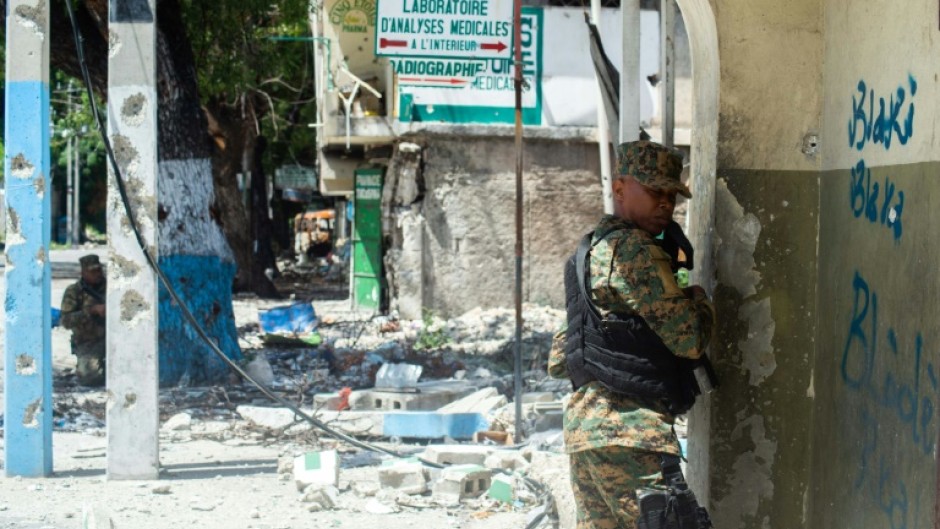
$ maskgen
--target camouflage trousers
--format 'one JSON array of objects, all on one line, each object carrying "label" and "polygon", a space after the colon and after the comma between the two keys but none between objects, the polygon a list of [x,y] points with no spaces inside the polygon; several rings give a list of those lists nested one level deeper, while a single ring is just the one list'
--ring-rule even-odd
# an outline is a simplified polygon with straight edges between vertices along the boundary
[{"label": "camouflage trousers", "polygon": [[77,375],[78,383],[83,386],[98,387],[104,385],[105,381],[106,362],[105,345],[105,339],[77,344],[72,344],[72,352],[77,356]]},{"label": "camouflage trousers", "polygon": [[618,446],[600,448],[581,451],[570,454],[571,479],[577,510],[577,529],[634,529],[639,513],[636,490],[646,488],[665,488],[661,473],[661,459],[658,453],[641,451]]}]

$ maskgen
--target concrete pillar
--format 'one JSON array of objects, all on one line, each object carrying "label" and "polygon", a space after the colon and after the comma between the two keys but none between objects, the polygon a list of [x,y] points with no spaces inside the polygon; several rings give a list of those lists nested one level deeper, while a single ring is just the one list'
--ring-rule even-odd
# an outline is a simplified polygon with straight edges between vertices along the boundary
[{"label": "concrete pillar", "polygon": [[49,21],[48,4],[41,0],[12,0],[7,4],[6,61],[5,153],[4,157],[7,224],[5,276],[6,283],[5,352],[5,398],[4,467],[6,476],[46,476],[52,473],[52,430],[50,304],[50,267],[47,259],[50,234],[51,201],[46,190],[50,188],[49,117]]},{"label": "concrete pillar", "polygon": [[[108,450],[107,473],[109,479],[157,479],[159,471],[158,446],[158,362],[157,335],[158,325],[157,284],[131,229],[117,186],[115,174],[109,173],[108,224],[110,262],[108,268],[107,324]],[[155,259],[157,248],[157,125],[155,0],[112,0],[110,7],[110,34],[108,120],[109,134],[132,209],[144,240]]]},{"label": "concrete pillar", "polygon": [[620,142],[636,141],[639,137],[640,107],[639,79],[640,75],[640,9],[639,0],[623,0],[621,6],[623,25],[622,47],[623,51],[620,81]]}]

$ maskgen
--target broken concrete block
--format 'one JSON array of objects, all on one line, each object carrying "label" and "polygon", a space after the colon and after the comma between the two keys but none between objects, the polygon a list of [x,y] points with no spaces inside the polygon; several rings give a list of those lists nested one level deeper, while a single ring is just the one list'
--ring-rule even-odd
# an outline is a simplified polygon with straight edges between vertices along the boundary
[{"label": "broken concrete block", "polygon": [[520,452],[513,450],[500,450],[494,452],[487,456],[484,462],[484,466],[491,469],[500,469],[509,471],[522,470],[528,467],[529,463]]},{"label": "broken concrete block", "polygon": [[548,391],[543,391],[541,392],[534,392],[524,393],[523,396],[522,403],[524,404],[547,403],[555,401],[555,393]]},{"label": "broken concrete block", "polygon": [[563,429],[563,411],[559,410],[554,410],[541,413],[536,416],[534,427],[534,432],[545,432]]},{"label": "broken concrete block", "polygon": [[432,492],[437,501],[447,504],[454,504],[462,499],[478,497],[488,491],[491,485],[492,473],[489,469],[476,465],[455,465],[442,470],[440,478],[434,484]]},{"label": "broken concrete block", "polygon": [[307,509],[312,512],[332,509],[336,507],[338,503],[339,492],[335,486],[329,485],[321,485],[313,484],[303,490],[302,502],[310,504]]},{"label": "broken concrete block", "polygon": [[375,496],[377,492],[381,489],[380,483],[373,481],[357,481],[352,483],[352,489],[357,496],[365,498]]},{"label": "broken concrete block", "polygon": [[492,477],[491,484],[487,492],[487,496],[503,503],[512,503],[515,498],[515,481],[512,476],[501,474],[497,474]]},{"label": "broken concrete block", "polygon": [[92,506],[86,504],[82,506],[81,529],[113,529],[115,526],[111,514],[105,509],[100,507]]},{"label": "broken concrete block", "polygon": [[423,464],[417,463],[399,463],[387,466],[384,466],[379,469],[379,483],[382,488],[393,489],[406,494],[422,494],[428,490],[428,479],[427,472]]},{"label": "broken concrete block", "polygon": [[426,447],[421,457],[428,461],[444,465],[474,465],[483,466],[488,456],[493,453],[493,449],[487,446],[471,445],[431,445]]},{"label": "broken concrete block", "polygon": [[308,452],[299,456],[294,459],[293,473],[298,490],[302,491],[313,485],[327,485],[335,487],[338,483],[340,463],[338,455],[335,450],[316,452]]},{"label": "broken concrete block", "polygon": [[[286,427],[293,423],[295,419],[294,411],[284,408],[275,408],[243,405],[236,408],[237,413],[243,418],[252,422],[256,425],[272,429],[277,429]],[[304,411],[309,413],[309,409]]]},{"label": "broken concrete block", "polygon": [[392,506],[381,502],[375,498],[371,498],[362,509],[365,512],[372,514],[391,514],[401,511],[396,504]]},{"label": "broken concrete block", "polygon": [[485,413],[502,406],[506,405],[508,401],[504,396],[500,395],[495,388],[490,387],[482,389],[438,409],[439,413]]},{"label": "broken concrete block", "polygon": [[272,367],[264,355],[265,354],[258,354],[252,361],[248,363],[245,369],[246,373],[256,381],[266,387],[270,387],[274,381],[274,373]]},{"label": "broken concrete block", "polygon": [[162,427],[162,431],[187,431],[191,429],[192,423],[192,418],[190,414],[186,413],[178,413],[167,420]]}]

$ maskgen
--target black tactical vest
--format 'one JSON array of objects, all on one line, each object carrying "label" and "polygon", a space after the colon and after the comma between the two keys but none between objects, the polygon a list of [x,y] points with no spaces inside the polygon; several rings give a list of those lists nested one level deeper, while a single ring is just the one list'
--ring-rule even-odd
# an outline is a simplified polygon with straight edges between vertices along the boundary
[{"label": "black tactical vest", "polygon": [[596,381],[611,391],[624,395],[653,410],[675,414],[685,413],[692,406],[699,391],[692,372],[692,361],[675,356],[641,316],[611,314],[603,318],[589,296],[585,284],[588,278],[584,270],[593,235],[592,231],[583,238],[576,253],[568,259],[565,268],[565,284],[567,317],[566,346],[565,350],[568,373],[575,390],[589,382]]}]

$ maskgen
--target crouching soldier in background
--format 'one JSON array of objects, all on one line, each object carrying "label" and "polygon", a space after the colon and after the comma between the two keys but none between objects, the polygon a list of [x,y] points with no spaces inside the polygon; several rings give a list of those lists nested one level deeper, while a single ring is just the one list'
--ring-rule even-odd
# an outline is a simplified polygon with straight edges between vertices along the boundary
[{"label": "crouching soldier in background", "polygon": [[63,326],[72,331],[71,340],[72,353],[77,356],[77,371],[78,383],[84,386],[99,387],[104,385],[106,360],[106,281],[98,255],[91,254],[80,258],[81,270],[81,279],[67,288],[64,293],[61,306],[61,321]]}]

